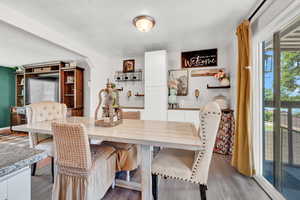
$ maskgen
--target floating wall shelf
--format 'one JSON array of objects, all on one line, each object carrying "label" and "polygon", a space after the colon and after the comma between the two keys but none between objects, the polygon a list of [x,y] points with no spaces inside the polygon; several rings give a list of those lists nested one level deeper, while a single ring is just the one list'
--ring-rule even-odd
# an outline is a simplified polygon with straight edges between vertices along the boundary
[{"label": "floating wall shelf", "polygon": [[207,89],[229,89],[230,87],[230,85],[226,86],[209,86],[207,83]]},{"label": "floating wall shelf", "polygon": [[114,78],[116,82],[135,81],[142,81],[142,71],[130,72],[125,73],[120,71],[116,71],[118,72],[115,72],[115,76]]}]

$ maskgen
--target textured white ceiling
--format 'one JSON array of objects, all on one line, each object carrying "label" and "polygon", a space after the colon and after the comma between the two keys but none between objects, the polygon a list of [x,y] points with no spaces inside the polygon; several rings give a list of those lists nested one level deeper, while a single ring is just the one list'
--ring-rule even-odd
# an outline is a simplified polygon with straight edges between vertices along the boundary
[{"label": "textured white ceiling", "polygon": [[0,21],[0,66],[14,66],[26,64],[31,63],[48,61],[53,60],[64,60],[81,59],[81,57],[76,54],[69,51],[63,48],[46,41],[24,31],[19,29]]},{"label": "textured white ceiling", "polygon": [[[166,49],[171,50],[189,50],[216,46],[225,45],[230,41],[233,36],[236,25],[240,20],[248,15],[250,10],[258,0],[148,0],[56,0],[46,1],[28,0],[24,1],[16,0],[1,0],[1,3],[39,21],[45,25],[74,39],[97,51],[107,54],[122,56],[140,55],[146,50]],[[147,14],[153,16],[156,20],[156,25],[154,29],[147,33],[138,32],[132,25],[132,19],[136,16],[142,14]]]}]

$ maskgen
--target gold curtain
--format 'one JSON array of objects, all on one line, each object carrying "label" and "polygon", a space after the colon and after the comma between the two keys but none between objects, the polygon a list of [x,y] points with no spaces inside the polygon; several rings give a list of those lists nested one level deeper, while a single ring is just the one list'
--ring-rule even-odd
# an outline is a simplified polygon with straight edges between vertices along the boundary
[{"label": "gold curtain", "polygon": [[253,174],[252,151],[252,147],[250,127],[250,118],[251,120],[250,111],[250,70],[246,68],[250,65],[251,61],[250,50],[251,52],[250,46],[251,36],[250,23],[247,19],[241,24],[237,27],[238,50],[237,83],[237,105],[236,124],[233,155],[231,163],[239,172],[247,176],[252,176]]}]

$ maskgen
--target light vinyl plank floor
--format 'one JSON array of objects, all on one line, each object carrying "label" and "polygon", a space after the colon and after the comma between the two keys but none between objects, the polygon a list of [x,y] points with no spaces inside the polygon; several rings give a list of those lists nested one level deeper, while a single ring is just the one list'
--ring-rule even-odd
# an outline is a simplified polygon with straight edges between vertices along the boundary
[{"label": "light vinyl plank floor", "polygon": [[[208,185],[207,198],[209,200],[268,200],[270,199],[265,193],[257,184],[253,179],[244,176],[237,173],[235,169],[231,167],[227,158],[221,155],[214,154],[210,169]],[[200,194],[198,185],[193,184],[171,179],[160,179],[159,184],[159,200],[200,200]],[[32,177],[32,200],[50,200],[52,187],[50,173],[50,168],[45,167],[37,170],[37,176]],[[114,190],[110,189],[103,199],[106,200],[138,200],[142,198],[139,192],[116,187]],[[139,170],[131,174],[133,180],[139,180],[140,178]]]}]

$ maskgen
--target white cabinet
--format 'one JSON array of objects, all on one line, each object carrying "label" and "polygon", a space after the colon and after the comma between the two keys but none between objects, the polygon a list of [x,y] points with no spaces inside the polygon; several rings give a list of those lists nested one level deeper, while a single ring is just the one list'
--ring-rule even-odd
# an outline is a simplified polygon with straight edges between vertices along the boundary
[{"label": "white cabinet", "polygon": [[156,86],[167,85],[167,70],[168,72],[167,65],[167,52],[164,50],[159,51],[145,52],[145,86]]},{"label": "white cabinet", "polygon": [[147,120],[166,120],[167,118],[167,96],[168,92],[166,86],[155,86],[149,87],[151,86],[146,86],[145,89],[145,96],[146,96],[144,104],[145,104],[145,116]]},{"label": "white cabinet", "polygon": [[0,200],[30,200],[31,198],[31,180],[30,169],[31,168],[27,167],[0,178]]},{"label": "white cabinet", "polygon": [[145,106],[144,113],[144,119],[149,120],[167,120],[168,93],[167,86],[167,52],[164,50],[160,51],[146,52],[145,55],[145,95],[144,108]]},{"label": "white cabinet", "polygon": [[187,110],[184,115],[185,117],[185,121],[188,122],[194,123],[194,124],[198,129],[199,123],[199,111],[191,111]]},{"label": "white cabinet", "polygon": [[168,113],[168,121],[183,122],[185,122],[185,116],[183,111],[179,110],[169,110]]},{"label": "white cabinet", "polygon": [[7,194],[7,181],[5,180],[1,182],[0,183],[0,200],[7,200],[8,199]]},{"label": "white cabinet", "polygon": [[123,112],[140,112],[140,119],[143,120],[144,120],[144,110],[142,109],[123,109]]},{"label": "white cabinet", "polygon": [[199,111],[187,110],[168,110],[168,121],[186,122],[190,122],[193,123],[198,129],[199,123]]}]

